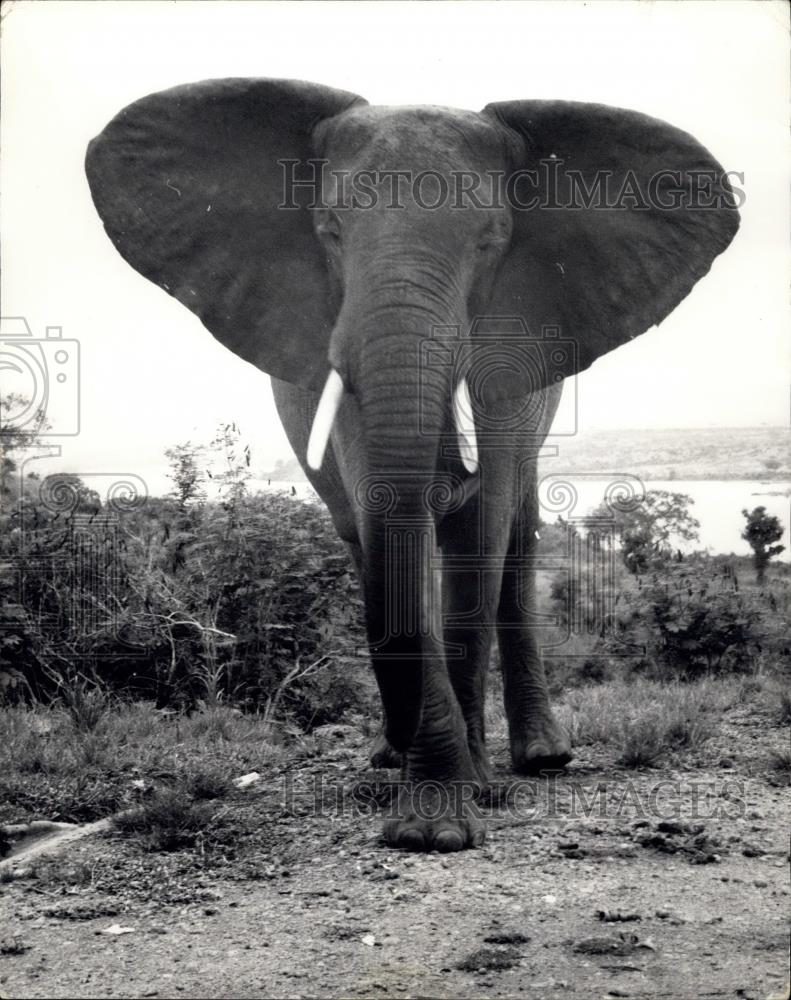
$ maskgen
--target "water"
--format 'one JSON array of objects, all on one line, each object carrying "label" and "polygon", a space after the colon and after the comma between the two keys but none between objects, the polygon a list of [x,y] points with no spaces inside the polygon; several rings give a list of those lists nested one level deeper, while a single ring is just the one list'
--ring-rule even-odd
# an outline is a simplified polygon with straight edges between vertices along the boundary
[{"label": "water", "polygon": [[[582,517],[601,503],[610,484],[625,481],[639,493],[643,490],[662,490],[690,495],[694,502],[690,508],[690,514],[700,522],[699,541],[677,546],[686,551],[705,549],[714,554],[750,555],[752,550],[740,536],[746,524],[742,509],[751,510],[758,506],[765,506],[767,514],[779,517],[785,531],[779,542],[787,547],[778,559],[791,562],[791,544],[789,540],[789,526],[791,522],[791,483],[780,482],[700,480],[702,481],[667,480],[641,481],[634,477],[576,476],[572,474],[566,476],[545,476],[538,491],[543,520],[554,521],[559,512],[566,518]],[[558,495],[553,504],[552,483],[557,483],[555,494],[562,492],[561,483],[570,483],[577,494],[572,507],[561,511],[556,508],[566,499]]]},{"label": "water", "polygon": [[[545,476],[539,489],[542,519],[553,522],[560,512],[564,518],[581,518],[601,502],[612,483],[623,481],[632,483],[636,491],[649,490],[663,490],[690,495],[694,500],[690,513],[700,521],[699,541],[678,546],[687,551],[703,549],[715,554],[751,555],[751,548],[739,537],[746,523],[741,511],[745,508],[750,510],[759,505],[766,507],[767,513],[780,519],[785,532],[779,542],[787,547],[779,557],[780,561],[791,562],[791,544],[788,539],[791,522],[791,484],[785,482],[735,481],[706,480],[702,481],[660,480],[641,482],[635,477],[610,477],[599,474],[584,476],[571,474],[563,476],[551,474]],[[299,499],[308,499],[316,496],[308,482],[272,482],[269,486],[265,480],[254,480],[249,483],[251,493],[281,490],[291,494],[292,485]],[[568,491],[562,498],[558,494],[565,482],[572,485],[576,498]],[[574,502],[572,506],[562,506],[570,500]]]}]

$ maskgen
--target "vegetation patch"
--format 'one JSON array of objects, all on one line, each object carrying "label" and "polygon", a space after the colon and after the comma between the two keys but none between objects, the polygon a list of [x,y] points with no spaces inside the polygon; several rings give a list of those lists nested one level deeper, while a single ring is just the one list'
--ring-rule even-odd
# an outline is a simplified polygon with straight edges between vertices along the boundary
[{"label": "vegetation patch", "polygon": [[92,821],[141,804],[141,800],[159,786],[179,786],[190,799],[210,801],[223,798],[233,792],[233,779],[252,770],[261,771],[283,759],[287,751],[284,734],[257,715],[245,715],[223,705],[187,716],[160,712],[150,703],[124,703],[112,700],[101,721],[87,732],[77,726],[71,712],[62,706],[29,708],[13,706],[0,711],[0,824],[42,819],[82,822]]},{"label": "vegetation patch", "polygon": [[593,686],[570,692],[560,711],[575,744],[603,744],[615,747],[618,762],[627,767],[651,766],[679,751],[698,749],[716,733],[724,711],[737,697],[733,687],[712,681],[703,681],[693,685],[676,682],[665,683],[640,679]]},{"label": "vegetation patch", "polygon": [[504,948],[499,949],[489,948],[482,948],[474,951],[454,966],[461,971],[482,973],[496,971],[504,971],[516,967],[521,959],[521,954],[514,948]]},{"label": "vegetation patch", "polygon": [[210,803],[195,800],[182,788],[170,788],[157,791],[148,803],[116,816],[113,821],[114,826],[122,833],[133,836],[148,850],[171,851],[195,846],[198,841],[203,841],[218,829],[220,815]]}]

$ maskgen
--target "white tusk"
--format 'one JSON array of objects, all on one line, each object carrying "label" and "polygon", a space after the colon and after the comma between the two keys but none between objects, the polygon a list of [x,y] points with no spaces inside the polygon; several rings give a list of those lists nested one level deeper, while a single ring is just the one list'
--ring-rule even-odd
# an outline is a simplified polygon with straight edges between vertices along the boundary
[{"label": "white tusk", "polygon": [[453,405],[454,417],[457,433],[458,445],[462,461],[468,472],[475,473],[478,468],[478,450],[470,396],[466,378],[462,378],[457,385],[454,395]]},{"label": "white tusk", "polygon": [[320,470],[334,421],[344,393],[344,386],[340,375],[335,370],[331,369],[318,404],[312,427],[307,449],[307,462],[311,469],[316,471]]}]

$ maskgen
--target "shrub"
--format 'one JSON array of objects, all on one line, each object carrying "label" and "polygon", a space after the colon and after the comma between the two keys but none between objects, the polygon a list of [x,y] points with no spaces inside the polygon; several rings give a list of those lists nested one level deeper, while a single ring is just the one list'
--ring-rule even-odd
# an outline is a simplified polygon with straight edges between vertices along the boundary
[{"label": "shrub", "polygon": [[[347,555],[323,506],[278,494],[247,496],[236,478],[218,503],[149,499],[138,505],[107,504],[70,481],[58,496],[65,510],[58,511],[51,500],[57,488],[47,480],[30,488],[3,521],[13,528],[0,537],[0,613],[6,626],[0,637],[0,697],[7,701],[61,698],[82,731],[100,725],[107,688],[157,700],[157,705],[191,708],[228,701],[249,709],[264,709],[296,664],[326,663],[328,673],[300,673],[278,700],[278,710],[295,713],[302,723],[335,721],[351,708],[367,710],[368,689],[348,679],[348,656],[363,640],[358,590]],[[24,566],[21,588],[12,578]]]},{"label": "shrub", "polygon": [[226,770],[216,767],[209,766],[198,768],[188,772],[183,779],[183,786],[188,795],[197,800],[213,800],[225,797],[233,791],[233,783]]},{"label": "shrub", "polygon": [[771,777],[777,782],[781,784],[791,784],[791,750],[787,749],[772,752],[769,759],[769,768]]},{"label": "shrub", "polygon": [[628,767],[651,766],[680,749],[698,749],[714,734],[720,716],[728,702],[729,693],[704,681],[692,686],[639,679],[631,682],[615,681],[601,686],[579,689],[569,698],[562,714],[575,744],[609,744],[616,749],[618,762]]},{"label": "shrub", "polygon": [[98,685],[92,684],[83,677],[76,677],[72,682],[61,685],[59,689],[59,696],[66,709],[75,730],[80,733],[90,733],[98,729],[106,719],[112,707],[112,701],[108,692]]},{"label": "shrub", "polygon": [[561,623],[577,634],[598,635],[611,626],[617,597],[608,558],[602,553],[599,558],[582,568],[573,576],[563,569],[557,572],[550,582],[550,599]]},{"label": "shrub", "polygon": [[776,710],[777,721],[782,725],[791,725],[791,691],[786,687],[776,688],[776,697],[777,701]]},{"label": "shrub", "polygon": [[171,851],[194,846],[199,839],[207,834],[215,818],[216,810],[209,802],[196,801],[181,787],[162,789],[156,792],[148,803],[113,817],[113,825],[124,834],[134,836],[147,851]]},{"label": "shrub", "polygon": [[595,535],[603,523],[614,522],[624,564],[631,573],[638,574],[669,561],[677,544],[697,540],[700,524],[689,512],[695,500],[687,494],[658,490],[649,490],[641,497],[622,503],[616,500],[605,501],[589,513],[586,519],[587,530]]},{"label": "shrub", "polygon": [[748,668],[759,646],[758,626],[763,618],[754,601],[739,591],[738,582],[728,569],[716,576],[710,572],[706,560],[665,567],[663,574],[653,574],[649,581],[624,594],[618,614],[616,635],[605,640],[612,651],[625,640],[646,645],[646,663],[687,678]]},{"label": "shrub", "polygon": [[784,529],[778,517],[767,515],[765,506],[758,506],[751,511],[742,510],[742,514],[747,522],[746,526],[741,536],[750,546],[753,550],[753,559],[756,572],[756,579],[759,584],[763,584],[765,577],[765,572],[770,560],[785,550],[785,545],[771,545],[782,537]]}]

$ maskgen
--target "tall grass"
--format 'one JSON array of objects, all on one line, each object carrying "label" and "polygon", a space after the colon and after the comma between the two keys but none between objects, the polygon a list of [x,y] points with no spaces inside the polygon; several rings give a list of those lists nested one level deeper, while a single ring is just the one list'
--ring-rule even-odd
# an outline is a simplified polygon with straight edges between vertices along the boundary
[{"label": "tall grass", "polygon": [[693,684],[675,682],[663,683],[641,679],[631,682],[619,681],[577,689],[568,694],[565,704],[559,707],[560,720],[567,726],[574,744],[604,744],[615,748],[618,762],[628,767],[650,766],[658,763],[679,750],[697,750],[716,733],[724,711],[740,700],[738,683],[706,680]]},{"label": "tall grass", "polygon": [[188,716],[157,711],[151,703],[125,704],[108,700],[100,711],[98,700],[92,703],[89,726],[84,715],[62,704],[47,708],[9,707],[0,712],[0,823],[36,818],[75,821],[95,820],[133,803],[137,792],[134,781],[188,780],[191,774],[203,772],[190,789],[196,798],[208,798],[227,781],[280,759],[286,751],[273,725],[264,723],[261,718],[221,706]]}]

